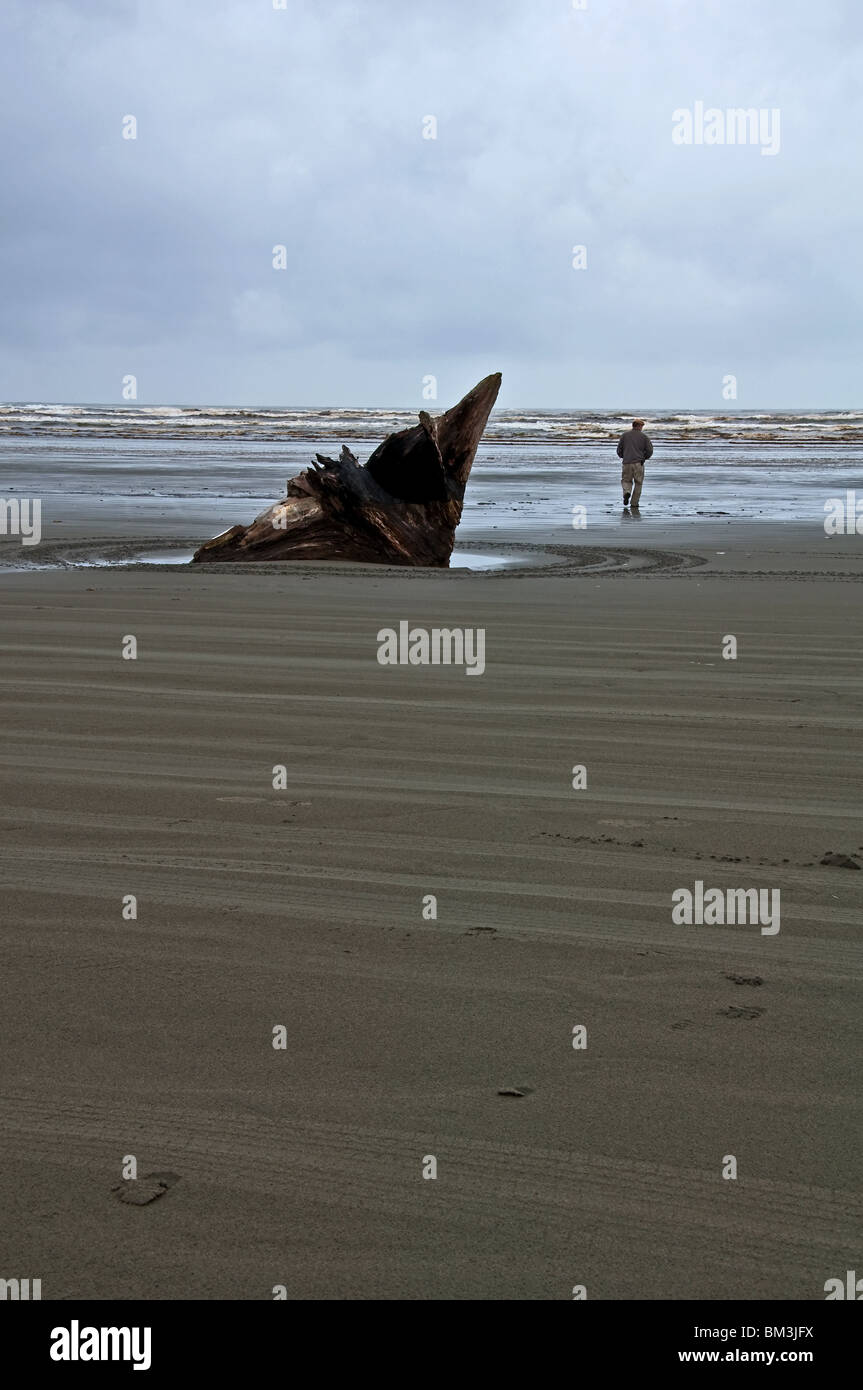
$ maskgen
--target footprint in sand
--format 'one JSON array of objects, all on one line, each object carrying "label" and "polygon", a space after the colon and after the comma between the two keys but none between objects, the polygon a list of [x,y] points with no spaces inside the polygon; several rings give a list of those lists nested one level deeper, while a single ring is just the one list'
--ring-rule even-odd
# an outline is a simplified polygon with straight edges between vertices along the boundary
[{"label": "footprint in sand", "polygon": [[764,983],[762,977],[755,976],[751,977],[738,974],[725,974],[725,978],[739,985],[755,986],[759,986]]},{"label": "footprint in sand", "polygon": [[827,851],[819,862],[821,865],[825,865],[855,870],[859,870],[860,866],[852,857],[846,854],[832,851]]},{"label": "footprint in sand", "polygon": [[730,1006],[724,1009],[717,1010],[718,1014],[727,1018],[751,1020],[760,1017],[766,1011],[762,1008],[754,1007],[748,1007]]},{"label": "footprint in sand", "polygon": [[152,1172],[139,1179],[123,1180],[111,1190],[122,1203],[140,1206],[147,1205],[161,1197],[179,1180],[179,1175],[169,1172]]}]

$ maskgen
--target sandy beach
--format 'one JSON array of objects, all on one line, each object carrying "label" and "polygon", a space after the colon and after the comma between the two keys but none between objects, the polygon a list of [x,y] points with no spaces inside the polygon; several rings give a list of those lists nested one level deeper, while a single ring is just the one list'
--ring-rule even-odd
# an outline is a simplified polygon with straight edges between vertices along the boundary
[{"label": "sandy beach", "polygon": [[588,1302],[573,1312],[577,1366],[662,1376],[673,1365],[809,1363],[827,1380],[855,1363],[849,1319],[832,1302],[863,1301],[863,399],[859,179],[863,8],[842,1],[516,4],[66,3],[1,9],[0,460],[0,1304],[15,1303],[6,1360],[25,1369],[85,1361],[213,1381],[281,1371],[294,1321],[288,1304],[324,1302]]},{"label": "sandy beach", "polygon": [[[820,862],[827,851],[863,859],[860,813],[860,537],[825,538],[818,526],[703,522],[668,528],[646,516],[640,527],[600,526],[583,539],[536,533],[521,569],[424,573],[336,565],[12,570],[0,573],[5,1015],[0,1172],[6,1269],[42,1278],[43,1298],[269,1299],[280,1284],[291,1299],[556,1300],[585,1285],[588,1299],[824,1299],[824,1282],[860,1265],[860,873]],[[486,629],[486,671],[473,680],[459,667],[381,667],[375,634],[400,622]],[[781,889],[781,931],[770,937],[753,925],[674,925],[671,893],[701,880],[708,887]],[[124,1156],[136,1155],[139,1175],[172,1173],[166,1193],[144,1207],[117,1200]],[[520,543],[475,531],[476,544],[516,554]],[[725,635],[737,636],[737,660],[721,658]],[[587,788],[572,789],[573,765],[586,766]],[[137,897],[137,920],[123,920],[123,897]],[[137,660],[121,658],[125,636],[137,637]],[[427,894],[437,896],[437,920],[422,917]],[[286,766],[286,789],[273,789],[274,766]],[[722,1179],[727,1156],[736,1157],[737,1180]],[[0,541],[7,566],[21,548]]]}]

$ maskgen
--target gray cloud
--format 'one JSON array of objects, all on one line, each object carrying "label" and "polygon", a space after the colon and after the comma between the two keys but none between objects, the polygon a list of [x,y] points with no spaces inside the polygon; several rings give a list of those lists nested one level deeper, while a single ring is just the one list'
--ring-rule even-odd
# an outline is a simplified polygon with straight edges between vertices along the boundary
[{"label": "gray cloud", "polygon": [[[442,403],[490,369],[505,371],[504,405],[721,405],[721,376],[737,374],[740,406],[859,405],[861,195],[859,189],[861,22],[854,0],[706,0],[620,0],[575,11],[569,0],[326,3],[243,0],[46,3],[6,0],[0,65],[3,291],[0,313],[0,395],[8,399],[119,400],[122,375],[136,373],[142,402],[414,404],[426,373],[438,376]],[[701,100],[707,106],[780,108],[782,148],[772,159],[753,147],[675,146],[671,113]],[[129,113],[138,120],[138,140],[122,140],[121,121]],[[575,244],[587,245],[587,270],[570,266]],[[422,139],[422,118],[437,118],[437,140]],[[276,244],[287,248],[286,270],[271,268]]]}]

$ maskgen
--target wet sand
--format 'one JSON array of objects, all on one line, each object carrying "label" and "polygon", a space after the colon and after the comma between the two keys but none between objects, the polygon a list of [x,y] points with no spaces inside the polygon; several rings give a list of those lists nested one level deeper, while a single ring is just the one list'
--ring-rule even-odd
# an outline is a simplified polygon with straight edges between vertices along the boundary
[{"label": "wet sand", "polygon": [[[860,1265],[860,872],[819,864],[826,850],[863,858],[860,812],[860,537],[826,539],[815,527],[704,524],[672,529],[646,516],[545,553],[549,565],[471,575],[314,566],[0,572],[5,1016],[0,1168],[6,1274],[42,1278],[43,1298],[271,1298],[275,1284],[297,1299],[569,1299],[576,1283],[593,1299],[823,1299],[825,1281]],[[486,669],[380,667],[375,633],[400,622],[486,628]],[[781,931],[672,924],[671,893],[700,879],[708,886],[781,889]],[[114,1193],[126,1154],[137,1156],[139,1176],[168,1170],[179,1179],[148,1206],[120,1203]],[[573,764],[587,765],[587,790],[571,789]],[[724,635],[737,635],[738,660],[721,659]],[[138,637],[137,661],[120,658],[125,635]],[[437,920],[422,919],[425,894],[437,895]],[[122,920],[126,894],[137,896],[137,921]],[[287,789],[272,789],[274,765],[287,766]],[[587,1027],[587,1049],[572,1049],[574,1026]],[[727,1154],[737,1157],[738,1179],[722,1180]],[[285,1051],[271,1045],[278,1024],[288,1031]]]}]

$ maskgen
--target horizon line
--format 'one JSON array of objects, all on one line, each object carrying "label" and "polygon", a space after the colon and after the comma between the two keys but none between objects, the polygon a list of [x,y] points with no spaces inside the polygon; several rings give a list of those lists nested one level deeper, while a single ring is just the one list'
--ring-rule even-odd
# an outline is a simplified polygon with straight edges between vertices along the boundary
[{"label": "horizon line", "polygon": [[[208,403],[173,401],[149,402],[142,401],[128,402],[49,400],[31,400],[0,400],[0,407],[65,406],[86,409],[134,410],[138,409],[241,410],[263,411],[272,410],[315,410],[324,409],[344,411],[385,410],[415,413],[437,406],[437,402],[407,405],[309,404],[262,404],[250,405],[215,402]],[[762,404],[719,410],[713,407],[688,405],[656,406],[652,408],[655,415],[686,411],[719,415],[757,412],[808,413],[863,413],[863,405],[801,406],[770,406]],[[502,411],[548,411],[578,413],[598,411],[636,418],[631,409],[614,406],[587,405],[575,406],[569,405],[525,405],[494,406],[490,414]]]}]

